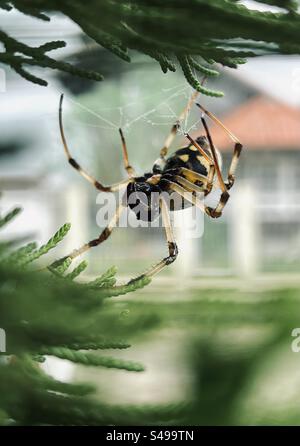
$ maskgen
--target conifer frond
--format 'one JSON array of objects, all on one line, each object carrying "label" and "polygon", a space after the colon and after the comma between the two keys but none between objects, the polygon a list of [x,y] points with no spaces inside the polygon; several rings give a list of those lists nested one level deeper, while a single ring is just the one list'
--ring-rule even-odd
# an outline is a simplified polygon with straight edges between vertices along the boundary
[{"label": "conifer frond", "polygon": [[40,349],[40,354],[45,355],[50,355],[55,356],[59,358],[68,360],[77,363],[89,366],[100,366],[104,367],[109,368],[121,369],[129,371],[140,372],[144,370],[144,367],[140,364],[135,362],[122,360],[122,359],[105,356],[102,356],[71,349],[63,347],[45,347]]},{"label": "conifer frond", "polygon": [[48,266],[48,270],[52,272],[53,274],[58,276],[60,277],[64,277],[64,273],[67,271],[70,266],[72,262],[72,260],[70,257],[66,257],[64,258],[59,260]]},{"label": "conifer frond", "polygon": [[220,73],[217,71],[204,66],[196,61],[192,58],[190,58],[189,61],[190,65],[197,71],[202,73],[204,76],[211,77],[215,77],[219,76]]},{"label": "conifer frond", "polygon": [[[277,13],[249,9],[236,0],[140,0],[109,2],[94,0],[84,3],[80,0],[53,2],[53,0],[28,0],[25,7],[19,0],[9,2],[1,1],[0,8],[10,11],[10,4],[24,13],[43,20],[49,20],[49,12],[62,13],[76,23],[88,37],[126,62],[130,62],[129,50],[133,49],[151,57],[159,63],[163,72],[175,71],[174,57],[179,54],[179,62],[186,78],[192,87],[209,96],[220,97],[220,93],[203,88],[190,69],[192,64],[194,69],[209,76],[213,74],[200,64],[194,65],[191,59],[198,56],[235,69],[242,58],[268,54],[300,54],[300,46],[297,42],[299,25],[298,2],[293,0],[267,0],[258,2],[278,6],[283,10]],[[65,42],[49,42],[36,48],[30,47],[0,31],[0,40],[5,47],[5,52],[0,54],[0,61],[8,65],[27,80],[42,85],[47,85],[46,81],[27,71],[25,66],[35,66],[56,69],[89,79],[102,80],[100,73],[83,70],[62,61],[51,58],[44,53],[63,46]]]},{"label": "conifer frond", "polygon": [[[42,256],[48,253],[50,250],[55,248],[63,239],[69,231],[71,226],[71,224],[69,223],[65,223],[54,235],[54,236],[49,239],[47,243],[43,245],[38,249],[27,256],[22,263],[22,265],[25,265],[32,262]],[[65,265],[59,265],[64,269]]]},{"label": "conifer frond", "polygon": [[116,281],[115,277],[117,270],[114,266],[110,268],[104,273],[99,277],[92,281],[87,283],[87,286],[91,288],[91,289],[95,289],[105,287],[111,287],[115,285]]},{"label": "conifer frond", "polygon": [[36,249],[37,245],[35,242],[31,242],[24,246],[23,246],[16,250],[12,252],[7,256],[3,260],[7,263],[21,263],[32,251]]},{"label": "conifer frond", "polygon": [[13,219],[20,213],[22,209],[18,207],[7,213],[4,217],[0,217],[0,228],[1,228],[11,221]]},{"label": "conifer frond", "polygon": [[79,263],[77,267],[73,269],[73,271],[66,275],[65,278],[70,280],[74,280],[76,278],[87,268],[88,264],[86,261],[83,261]]},{"label": "conifer frond", "polygon": [[79,340],[77,343],[70,343],[69,342],[68,347],[73,350],[95,350],[118,349],[126,349],[131,347],[131,346],[128,342],[120,340],[107,340],[103,339],[97,340],[96,339],[92,340],[85,340],[85,339],[80,342]]},{"label": "conifer frond", "polygon": [[[83,261],[70,272],[66,273],[72,262],[71,258],[65,257],[52,263],[48,268],[52,274],[23,267],[46,254],[60,243],[67,234],[71,224],[65,224],[41,248],[36,248],[36,243],[31,242],[11,252],[8,249],[11,243],[3,251],[0,266],[1,289],[0,296],[0,327],[6,331],[9,342],[4,362],[0,360],[0,425],[8,425],[11,421],[22,424],[62,424],[72,419],[71,424],[81,424],[82,416],[78,417],[78,413],[99,409],[100,405],[96,405],[88,396],[96,390],[93,385],[82,383],[64,383],[49,376],[39,367],[50,356],[71,361],[76,364],[122,370],[129,372],[141,372],[145,369],[141,363],[95,353],[104,350],[124,350],[132,346],[121,337],[131,331],[130,323],[120,318],[120,311],[112,302],[103,306],[104,298],[133,291],[141,285],[120,287],[114,286],[115,282],[116,267],[112,267],[93,281],[77,283],[74,281],[87,266],[87,262]],[[16,209],[2,218],[3,225],[9,222],[20,210]],[[44,410],[27,410],[34,399],[38,407],[48,407]],[[61,398],[61,411],[50,405]],[[143,327],[157,322],[150,318],[142,323]],[[70,413],[68,403],[71,399],[73,408]],[[99,424],[104,418],[98,415],[97,419]],[[17,407],[23,407],[20,412]]]},{"label": "conifer frond", "polygon": [[178,55],[177,58],[181,66],[183,73],[187,80],[193,88],[201,93],[211,97],[220,97],[225,96],[223,92],[211,90],[204,87],[198,80],[193,73],[190,61],[190,58],[187,56]]},{"label": "conifer frond", "polygon": [[127,284],[103,289],[98,294],[99,297],[103,296],[104,297],[114,297],[126,294],[137,290],[143,288],[149,284],[151,283],[151,278],[145,276],[139,279]]}]

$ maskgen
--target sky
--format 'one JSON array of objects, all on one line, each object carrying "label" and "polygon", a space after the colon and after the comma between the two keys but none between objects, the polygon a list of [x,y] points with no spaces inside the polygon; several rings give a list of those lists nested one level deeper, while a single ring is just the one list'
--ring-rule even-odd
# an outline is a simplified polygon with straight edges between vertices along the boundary
[{"label": "sky", "polygon": [[279,56],[266,56],[249,59],[247,63],[239,67],[238,70],[230,70],[231,75],[236,77],[262,92],[290,105],[296,107],[300,107],[300,56]]}]

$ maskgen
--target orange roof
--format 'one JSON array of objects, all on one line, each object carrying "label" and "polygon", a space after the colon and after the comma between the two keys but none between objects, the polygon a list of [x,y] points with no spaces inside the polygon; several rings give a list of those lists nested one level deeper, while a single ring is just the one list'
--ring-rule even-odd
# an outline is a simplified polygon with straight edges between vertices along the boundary
[{"label": "orange roof", "polygon": [[[233,132],[247,149],[265,149],[269,150],[300,149],[300,110],[281,103],[268,97],[262,96],[256,96],[237,108],[232,112],[220,118],[225,126]],[[215,145],[222,151],[227,151],[232,149],[232,145],[228,136],[220,127],[213,124],[210,128]],[[201,134],[203,134],[203,130],[192,135],[194,139]]]}]

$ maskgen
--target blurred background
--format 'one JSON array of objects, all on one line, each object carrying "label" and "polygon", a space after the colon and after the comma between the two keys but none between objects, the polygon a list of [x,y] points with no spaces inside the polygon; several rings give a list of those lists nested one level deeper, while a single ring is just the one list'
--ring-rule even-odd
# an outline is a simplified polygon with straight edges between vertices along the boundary
[{"label": "blurred background", "polygon": [[[184,229],[176,228],[179,250],[178,260],[155,278],[150,286],[130,298],[131,311],[152,311],[165,321],[158,330],[136,340],[130,356],[146,363],[147,371],[137,377],[122,375],[114,371],[87,371],[59,361],[46,364],[51,373],[64,379],[90,379],[97,382],[102,396],[113,402],[153,403],[174,402],[194,392],[195,382],[186,359],[187,345],[196,342],[194,358],[202,351],[195,339],[204,338],[217,344],[216,351],[234,351],[233,358],[241,358],[260,340],[268,340],[272,329],[269,308],[275,320],[282,314],[278,300],[284,299],[286,289],[298,289],[300,281],[300,57],[267,56],[251,60],[237,70],[221,69],[220,77],[209,82],[209,87],[224,91],[223,99],[200,98],[203,105],[219,117],[244,145],[237,173],[237,180],[222,219],[213,221],[205,217],[203,235],[198,238],[186,237]],[[0,12],[0,20],[5,31],[26,43],[38,45],[54,38],[67,40],[67,49],[60,50],[62,56],[74,62],[80,59],[82,66],[101,71],[106,79],[98,84],[48,71],[49,87],[44,88],[28,83],[7,68],[1,67],[0,111],[0,188],[3,193],[1,205],[4,210],[19,204],[24,208],[24,213],[5,230],[4,235],[9,239],[14,236],[45,242],[66,220],[72,223],[71,232],[61,249],[62,255],[98,235],[101,230],[95,222],[100,207],[98,193],[68,165],[61,143],[58,124],[58,106],[60,93],[66,94],[63,113],[66,136],[74,158],[104,184],[111,184],[125,178],[118,128],[122,127],[125,134],[131,163],[140,174],[149,171],[157,157],[171,126],[191,95],[191,90],[180,72],[164,75],[151,59],[133,52],[133,63],[127,64],[106,51],[97,49],[90,41],[85,41],[78,27],[64,17],[53,17],[50,23],[42,23],[15,12]],[[240,422],[296,422],[297,418],[282,416],[298,406],[299,396],[295,390],[299,385],[298,358],[287,344],[250,383],[243,399],[244,409]],[[162,228],[117,228],[107,242],[87,254],[89,264],[88,275],[92,276],[112,265],[117,265],[121,283],[138,274],[166,255],[166,248]],[[222,153],[224,173],[232,155],[233,145],[224,132],[212,124],[211,131],[216,145]],[[197,107],[182,126],[195,137],[202,134]],[[209,399],[221,377],[229,358],[217,358],[219,374],[205,397]],[[262,300],[264,304],[275,301],[274,307],[263,307],[263,316],[255,313],[253,305]],[[186,143],[180,133],[172,147],[172,151]],[[225,318],[227,322],[224,336],[218,332],[224,322],[221,317],[226,303]],[[120,308],[128,309],[126,301],[119,298]],[[236,312],[239,304],[237,318],[232,322],[230,311]],[[287,337],[295,326],[285,325]],[[215,302],[222,304],[215,314]],[[233,392],[225,396],[232,403]],[[211,308],[204,308],[203,298]],[[210,348],[210,359],[215,346]]]}]

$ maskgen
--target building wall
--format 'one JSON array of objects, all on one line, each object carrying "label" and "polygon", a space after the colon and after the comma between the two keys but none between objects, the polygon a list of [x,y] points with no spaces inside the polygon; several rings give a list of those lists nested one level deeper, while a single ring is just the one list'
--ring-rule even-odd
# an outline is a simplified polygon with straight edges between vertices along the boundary
[{"label": "building wall", "polygon": [[280,271],[285,272],[299,271],[300,262],[300,152],[284,150],[275,152],[269,150],[249,151],[241,161],[237,176],[237,181],[223,219],[217,222],[210,222],[206,224],[201,250],[204,251],[202,269],[219,268],[228,273],[249,274]]}]

